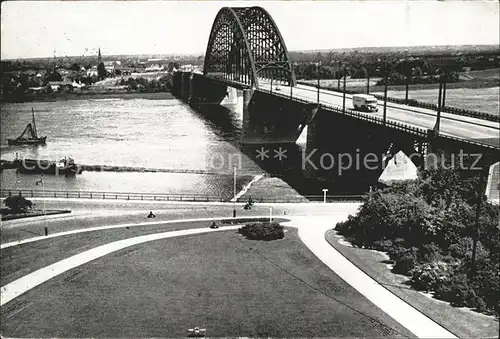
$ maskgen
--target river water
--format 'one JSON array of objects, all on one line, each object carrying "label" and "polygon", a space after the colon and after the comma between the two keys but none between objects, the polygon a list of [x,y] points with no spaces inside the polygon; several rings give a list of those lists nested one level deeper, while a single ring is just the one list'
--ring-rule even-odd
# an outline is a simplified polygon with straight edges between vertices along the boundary
[{"label": "river water", "polygon": [[[78,164],[153,168],[167,170],[172,173],[108,172],[85,172],[74,177],[44,176],[44,189],[49,190],[67,190],[180,194],[199,194],[226,197],[233,196],[233,166],[237,166],[237,192],[242,190],[253,182],[261,194],[280,196],[298,194],[289,184],[278,178],[270,179],[268,174],[248,152],[243,152],[238,142],[241,133],[242,117],[241,105],[227,104],[215,108],[208,115],[193,109],[177,99],[152,100],[140,98],[126,99],[87,99],[49,102],[7,103],[1,105],[1,159],[12,160],[17,157],[58,160],[65,157],[73,157]],[[47,136],[47,144],[43,146],[9,146],[6,139],[17,137],[31,120],[31,107],[35,110],[38,135]],[[14,170],[4,170],[1,174],[2,188],[41,189],[35,184],[40,175],[19,174]],[[195,173],[178,173],[187,170]]]}]

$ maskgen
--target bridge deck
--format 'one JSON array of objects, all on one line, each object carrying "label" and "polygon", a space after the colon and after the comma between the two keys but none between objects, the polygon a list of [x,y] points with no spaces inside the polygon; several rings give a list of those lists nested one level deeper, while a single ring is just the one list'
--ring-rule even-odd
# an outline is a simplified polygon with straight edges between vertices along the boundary
[{"label": "bridge deck", "polygon": [[[500,147],[500,129],[498,122],[494,122],[470,117],[455,115],[451,113],[441,113],[440,134],[470,141],[480,142],[491,146]],[[387,103],[387,120],[405,124],[414,127],[424,129],[432,129],[436,122],[436,117],[437,113],[433,110],[392,103]],[[317,102],[317,88],[305,85],[298,85],[292,89],[292,96],[295,98],[309,101],[312,103]],[[325,90],[320,90],[320,103],[342,107],[343,98],[341,93]],[[280,95],[290,95],[290,87],[280,84],[277,92],[276,87],[273,83],[273,92]],[[360,113],[368,116],[383,118],[383,101],[379,101],[379,111],[374,113]],[[352,95],[346,93],[346,109],[353,109],[352,102]],[[270,84],[261,80],[260,85],[261,89],[267,91],[271,90]]]}]

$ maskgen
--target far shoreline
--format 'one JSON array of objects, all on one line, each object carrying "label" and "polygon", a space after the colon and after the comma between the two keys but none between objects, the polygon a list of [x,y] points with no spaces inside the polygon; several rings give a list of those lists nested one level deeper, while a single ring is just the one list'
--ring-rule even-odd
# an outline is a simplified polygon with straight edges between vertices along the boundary
[{"label": "far shoreline", "polygon": [[48,95],[38,96],[30,95],[32,96],[10,97],[0,96],[0,104],[13,103],[40,102],[49,102],[73,100],[96,99],[138,99],[161,100],[176,99],[171,92],[96,92],[90,93],[86,92],[69,92],[67,93],[59,93]]}]

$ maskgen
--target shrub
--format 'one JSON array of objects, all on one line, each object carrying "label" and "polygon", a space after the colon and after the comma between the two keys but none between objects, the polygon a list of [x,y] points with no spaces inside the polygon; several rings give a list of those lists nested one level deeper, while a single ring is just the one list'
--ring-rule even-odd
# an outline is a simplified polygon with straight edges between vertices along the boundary
[{"label": "shrub", "polygon": [[452,306],[462,307],[470,305],[470,301],[476,298],[476,296],[474,292],[468,283],[466,274],[462,273],[452,275],[447,283],[436,286],[435,297],[450,302]]},{"label": "shrub", "polygon": [[267,240],[265,241],[280,239],[284,238],[284,227],[277,223],[260,222],[262,223],[254,223],[248,224],[240,228],[238,232],[243,235],[249,239],[256,240]]},{"label": "shrub", "polygon": [[454,272],[456,268],[456,263],[447,263],[443,261],[433,261],[433,262],[421,264],[415,267],[411,272],[411,281],[412,285],[417,289],[426,291],[437,290],[441,284],[446,283]]},{"label": "shrub", "polygon": [[30,200],[28,200],[22,196],[20,195],[18,196],[10,196],[5,199],[5,205],[9,208],[10,208],[13,213],[17,213],[26,212],[27,208],[32,208],[33,204]]},{"label": "shrub", "polygon": [[399,252],[393,253],[395,264],[393,270],[396,273],[407,275],[409,275],[411,271],[418,263],[418,248],[414,247],[408,248],[401,247]]}]

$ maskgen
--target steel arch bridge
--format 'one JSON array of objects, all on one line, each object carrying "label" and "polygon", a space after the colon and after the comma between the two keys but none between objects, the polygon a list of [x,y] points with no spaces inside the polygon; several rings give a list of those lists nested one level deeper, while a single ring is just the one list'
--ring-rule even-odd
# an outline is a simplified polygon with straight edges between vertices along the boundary
[{"label": "steel arch bridge", "polygon": [[204,67],[204,75],[238,87],[259,89],[259,81],[276,81],[291,86],[296,86],[295,78],[289,55],[283,39],[274,21],[267,11],[260,7],[224,7],[218,13],[214,21],[210,35],[205,56]]}]

